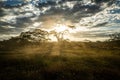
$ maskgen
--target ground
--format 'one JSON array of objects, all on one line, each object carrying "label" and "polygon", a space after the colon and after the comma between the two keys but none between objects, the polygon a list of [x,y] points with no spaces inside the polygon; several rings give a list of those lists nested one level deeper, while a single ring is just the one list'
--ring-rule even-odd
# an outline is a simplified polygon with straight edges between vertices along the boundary
[{"label": "ground", "polygon": [[[5,50],[1,48],[0,63],[0,80],[119,80],[120,78],[120,48],[118,43],[98,42],[89,42],[85,43],[81,42],[62,42],[58,43],[56,42],[52,42],[50,43],[32,44],[28,44],[21,47],[21,46],[11,49],[13,48],[11,48],[6,51]],[[6,46],[9,48],[9,45]]]}]

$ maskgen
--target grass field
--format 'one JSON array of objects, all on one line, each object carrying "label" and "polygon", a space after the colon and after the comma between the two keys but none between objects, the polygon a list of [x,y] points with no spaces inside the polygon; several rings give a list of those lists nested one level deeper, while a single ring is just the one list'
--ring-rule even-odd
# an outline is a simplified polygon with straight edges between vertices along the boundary
[{"label": "grass field", "polygon": [[7,45],[8,48],[7,47],[5,51],[5,45],[3,49],[1,47],[0,58],[0,80],[120,80],[120,48],[118,43],[107,43],[103,42],[99,43],[91,42],[86,43],[80,42],[63,42],[61,43],[48,43],[33,45],[29,46],[31,45],[20,46],[12,49],[11,46]]}]

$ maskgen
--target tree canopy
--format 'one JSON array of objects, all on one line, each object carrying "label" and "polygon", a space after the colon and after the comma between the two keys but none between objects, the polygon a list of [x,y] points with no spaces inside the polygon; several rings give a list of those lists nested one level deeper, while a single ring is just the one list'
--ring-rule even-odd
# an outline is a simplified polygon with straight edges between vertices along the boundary
[{"label": "tree canopy", "polygon": [[19,37],[19,38],[25,40],[36,42],[46,41],[50,39],[48,37],[49,33],[47,31],[39,29],[36,29],[32,31],[22,32]]}]

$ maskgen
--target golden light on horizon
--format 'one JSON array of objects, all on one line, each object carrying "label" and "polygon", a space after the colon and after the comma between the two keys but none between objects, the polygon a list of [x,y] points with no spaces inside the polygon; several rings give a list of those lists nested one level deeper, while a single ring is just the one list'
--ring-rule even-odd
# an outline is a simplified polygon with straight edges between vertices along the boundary
[{"label": "golden light on horizon", "polygon": [[69,29],[68,28],[66,25],[58,24],[53,28],[56,32],[60,33],[58,32],[62,32]]}]

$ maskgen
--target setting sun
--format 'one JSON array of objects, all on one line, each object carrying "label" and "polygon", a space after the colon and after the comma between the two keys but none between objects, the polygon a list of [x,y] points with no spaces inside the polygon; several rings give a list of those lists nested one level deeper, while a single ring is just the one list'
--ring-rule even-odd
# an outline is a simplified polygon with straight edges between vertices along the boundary
[{"label": "setting sun", "polygon": [[56,32],[61,32],[69,29],[68,28],[66,25],[61,24],[57,24],[54,28]]}]

